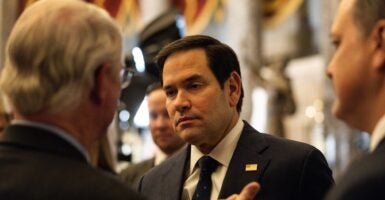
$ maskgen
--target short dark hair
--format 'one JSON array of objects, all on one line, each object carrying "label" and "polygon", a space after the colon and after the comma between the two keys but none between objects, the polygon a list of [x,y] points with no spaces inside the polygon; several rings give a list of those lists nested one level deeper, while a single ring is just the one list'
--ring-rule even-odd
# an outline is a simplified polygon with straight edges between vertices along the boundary
[{"label": "short dark hair", "polygon": [[[203,49],[206,55],[208,64],[211,71],[214,74],[222,89],[224,88],[224,83],[230,76],[233,71],[237,72],[241,78],[241,74],[239,62],[235,53],[229,46],[209,36],[201,35],[194,35],[192,36],[187,36],[181,39],[175,41],[162,48],[156,57],[156,63],[159,69],[160,75],[160,79],[163,85],[163,80],[162,76],[164,64],[167,58],[172,54],[178,52],[185,51],[193,49]],[[239,101],[237,105],[237,110],[239,114],[241,111],[244,93],[241,85],[241,95]]]},{"label": "short dark hair", "polygon": [[368,36],[377,22],[378,21],[382,19],[385,19],[385,1],[383,0],[354,0],[353,13],[353,18],[359,29],[363,34],[363,36]]},{"label": "short dark hair", "polygon": [[162,86],[163,85],[159,82],[153,82],[155,83],[151,83],[147,88],[146,91],[145,95],[146,93],[146,97],[147,96],[154,91],[159,89],[163,89]]}]

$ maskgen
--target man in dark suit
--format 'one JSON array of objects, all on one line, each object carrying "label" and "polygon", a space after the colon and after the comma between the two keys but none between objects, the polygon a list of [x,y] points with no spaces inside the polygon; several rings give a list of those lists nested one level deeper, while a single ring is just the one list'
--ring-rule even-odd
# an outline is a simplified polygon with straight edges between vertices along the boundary
[{"label": "man in dark suit", "polygon": [[[320,151],[309,145],[275,137],[260,133],[251,127],[247,122],[240,119],[243,95],[240,68],[236,55],[231,48],[211,37],[198,35],[183,38],[172,43],[161,50],[157,57],[157,63],[160,69],[163,87],[167,97],[166,106],[176,132],[181,138],[190,144],[170,158],[144,175],[138,189],[151,200],[203,199],[220,199],[225,198],[232,194],[238,194],[247,183],[256,181],[260,183],[261,189],[255,199],[321,199],[333,183],[332,173],[325,159]],[[160,182],[165,184],[156,184]]]},{"label": "man in dark suit", "polygon": [[107,133],[107,129],[113,118],[122,83],[127,84],[127,73],[123,73],[122,80],[119,74],[122,70],[122,35],[114,20],[103,10],[91,4],[76,0],[41,0],[27,8],[18,19],[10,35],[7,44],[5,65],[0,76],[0,88],[10,103],[15,117],[0,139],[0,200],[45,199],[142,199],[139,194],[127,187],[115,177],[91,166],[88,152],[94,142]]},{"label": "man in dark suit", "polygon": [[346,173],[340,178],[336,185],[328,195],[328,199],[348,200],[363,199],[385,199],[385,192],[384,188],[385,182],[385,108],[385,0],[341,0],[331,31],[331,39],[336,48],[335,53],[331,60],[327,69],[327,73],[331,79],[335,90],[336,98],[333,107],[333,114],[351,126],[369,133],[371,137],[370,148],[371,153],[356,161],[348,168]]},{"label": "man in dark suit", "polygon": [[158,165],[185,145],[185,143],[179,136],[175,134],[172,124],[166,109],[166,96],[164,92],[160,83],[157,82],[150,85],[147,89],[146,93],[147,103],[149,114],[149,127],[153,141],[158,148],[156,152],[154,157],[129,166],[120,173],[120,175],[125,183],[129,185],[137,186],[139,181],[143,174],[153,167]]}]

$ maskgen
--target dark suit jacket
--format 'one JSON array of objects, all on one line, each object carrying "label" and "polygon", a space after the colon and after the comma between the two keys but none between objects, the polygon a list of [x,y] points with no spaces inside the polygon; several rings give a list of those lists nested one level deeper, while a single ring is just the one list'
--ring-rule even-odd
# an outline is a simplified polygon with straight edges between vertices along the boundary
[{"label": "dark suit jacket", "polygon": [[375,199],[385,199],[385,140],[382,141],[373,153],[369,154],[365,156],[361,159],[353,163],[350,166],[346,172],[339,180],[334,188],[329,192],[327,199],[334,200],[361,200],[366,199],[370,200]]},{"label": "dark suit jacket", "polygon": [[127,187],[115,177],[109,174],[91,167],[81,153],[68,142],[50,132],[45,130],[24,125],[10,125],[5,131],[0,140],[0,199],[5,200],[57,200],[103,199],[141,199],[137,193]]},{"label": "dark suit jacket", "polygon": [[150,158],[152,159],[145,160],[141,162],[134,164],[128,166],[128,167],[121,171],[120,176],[122,179],[126,184],[126,185],[131,186],[135,188],[137,188],[140,180],[143,175],[149,170],[155,166],[155,158]]},{"label": "dark suit jacket", "polygon": [[[245,125],[234,153],[232,157],[220,191],[219,198],[226,198],[232,194],[239,193],[246,184],[252,181],[258,181],[261,185],[261,190],[256,199],[260,200],[269,199],[310,199],[308,200],[322,199],[327,190],[334,184],[332,173],[325,159],[320,151],[309,145],[302,143],[279,138],[258,132],[245,122]],[[176,200],[181,199],[184,183],[189,165],[190,148],[189,146],[158,166],[149,171],[141,180],[139,188],[140,192],[146,196],[151,200]],[[245,164],[258,164],[258,171],[245,171]]]}]

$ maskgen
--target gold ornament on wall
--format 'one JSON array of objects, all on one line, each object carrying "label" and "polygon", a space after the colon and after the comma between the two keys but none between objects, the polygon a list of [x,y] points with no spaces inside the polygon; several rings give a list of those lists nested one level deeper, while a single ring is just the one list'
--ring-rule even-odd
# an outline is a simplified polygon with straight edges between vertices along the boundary
[{"label": "gold ornament on wall", "polygon": [[173,6],[177,7],[181,12],[185,19],[186,27],[186,35],[190,35],[202,33],[204,30],[210,23],[213,19],[216,22],[222,22],[225,16],[225,11],[227,4],[227,0],[172,0]]},{"label": "gold ornament on wall", "polygon": [[[111,16],[115,18],[117,22],[121,25],[125,33],[129,35],[135,32],[140,25],[141,21],[140,17],[139,0],[82,0],[94,4],[105,9]],[[20,9],[20,13],[26,8],[38,0],[19,0]]]},{"label": "gold ornament on wall", "polygon": [[275,27],[284,21],[286,18],[292,14],[300,7],[303,2],[303,0],[261,0],[262,2],[263,26],[267,28],[271,28]]}]

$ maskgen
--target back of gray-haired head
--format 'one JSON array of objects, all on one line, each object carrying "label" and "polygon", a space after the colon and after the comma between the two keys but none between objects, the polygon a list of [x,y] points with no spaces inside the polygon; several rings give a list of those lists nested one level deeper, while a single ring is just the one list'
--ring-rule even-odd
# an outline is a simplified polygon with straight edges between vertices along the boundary
[{"label": "back of gray-haired head", "polygon": [[107,12],[97,6],[78,0],[40,0],[26,9],[16,22],[7,42],[5,64],[0,77],[0,87],[16,111],[24,115],[29,115],[41,112],[55,113],[75,108],[88,90],[93,86],[95,70],[103,63],[110,63],[118,70],[122,60],[122,37],[119,28]]}]

